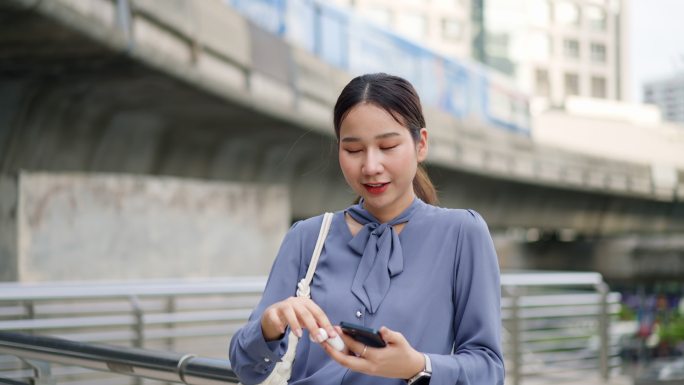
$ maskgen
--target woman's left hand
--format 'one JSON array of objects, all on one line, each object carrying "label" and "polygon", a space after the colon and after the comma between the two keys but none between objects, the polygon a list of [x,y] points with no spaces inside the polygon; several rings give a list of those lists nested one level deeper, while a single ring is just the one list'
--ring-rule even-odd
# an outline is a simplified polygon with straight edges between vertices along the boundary
[{"label": "woman's left hand", "polygon": [[343,333],[337,325],[335,329],[342,338],[347,348],[342,352],[338,352],[325,342],[321,343],[328,355],[343,366],[355,371],[374,376],[407,379],[422,371],[425,365],[425,360],[423,355],[412,347],[401,333],[393,331],[383,326],[379,331],[387,346],[383,348],[366,347],[363,343],[358,342]]}]

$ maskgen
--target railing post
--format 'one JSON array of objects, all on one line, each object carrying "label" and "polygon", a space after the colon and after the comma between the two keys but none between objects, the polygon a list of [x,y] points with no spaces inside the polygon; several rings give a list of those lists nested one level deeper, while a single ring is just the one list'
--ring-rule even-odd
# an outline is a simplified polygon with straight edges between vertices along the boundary
[{"label": "railing post", "polygon": [[32,368],[34,372],[34,378],[31,379],[29,383],[32,385],[55,385],[57,384],[56,380],[52,377],[51,372],[50,364],[47,362],[37,360],[25,359],[20,357],[20,359]]},{"label": "railing post", "polygon": [[[29,301],[22,302],[22,304],[25,309],[26,314],[24,318],[30,320],[35,319],[35,306],[33,301],[29,300]],[[27,330],[27,332],[32,334],[35,332],[32,330]]]},{"label": "railing post", "polygon": [[[143,348],[144,344],[144,313],[138,298],[136,295],[132,295],[129,297],[135,319],[135,322],[133,326],[133,330],[135,335],[133,342],[134,347]],[[142,381],[139,377],[135,377],[135,385],[141,385]]]},{"label": "railing post", "polygon": [[128,49],[131,49],[133,44],[132,32],[132,17],[130,5],[128,0],[116,0],[116,22],[118,27],[122,33],[126,40],[128,44]]},{"label": "railing post", "polygon": [[135,323],[133,325],[133,329],[135,336],[133,343],[134,347],[141,348],[144,346],[144,313],[137,296],[131,295],[129,298],[132,307],[133,315],[135,319]]},{"label": "railing post", "polygon": [[[176,313],[176,302],[174,296],[169,296],[166,301],[166,312],[171,315]],[[175,347],[174,344],[175,340],[174,336],[170,335],[166,340],[167,348],[169,351],[173,351]],[[171,334],[175,328],[175,323],[170,322],[165,325],[170,331]]]},{"label": "railing post", "polygon": [[510,299],[511,306],[510,309],[510,322],[509,330],[510,334],[511,358],[509,361],[513,364],[510,370],[512,378],[512,385],[520,385],[522,381],[522,375],[521,371],[522,367],[521,329],[519,297],[519,293],[515,288],[507,287],[505,291]]},{"label": "railing post", "polygon": [[601,377],[605,380],[609,380],[609,366],[608,362],[609,350],[609,306],[608,301],[609,287],[605,282],[601,282],[595,286],[600,296],[599,325],[599,337],[600,341],[599,358],[599,365]]}]

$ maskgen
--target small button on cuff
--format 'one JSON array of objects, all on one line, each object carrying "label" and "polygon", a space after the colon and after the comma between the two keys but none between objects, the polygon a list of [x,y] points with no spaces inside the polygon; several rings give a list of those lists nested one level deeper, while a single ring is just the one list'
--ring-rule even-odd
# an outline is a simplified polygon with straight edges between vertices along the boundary
[{"label": "small button on cuff", "polygon": [[268,362],[266,363],[270,362],[270,359],[268,357],[265,357],[263,358],[264,362]]},{"label": "small button on cuff", "polygon": [[360,310],[357,310],[355,314],[357,318],[361,318],[363,314]]}]

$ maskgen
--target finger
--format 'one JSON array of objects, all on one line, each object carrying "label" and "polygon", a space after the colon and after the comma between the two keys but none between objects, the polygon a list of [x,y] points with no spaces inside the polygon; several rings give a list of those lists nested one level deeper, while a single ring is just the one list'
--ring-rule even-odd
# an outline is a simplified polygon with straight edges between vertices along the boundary
[{"label": "finger", "polygon": [[314,302],[311,300],[305,302],[305,304],[313,316],[316,320],[317,325],[325,329],[329,337],[336,337],[337,333],[324,311]]},{"label": "finger", "polygon": [[369,364],[368,361],[350,354],[346,354],[337,351],[327,344],[322,344],[326,352],[330,357],[341,365],[355,371],[363,372],[367,372]]},{"label": "finger", "polygon": [[[355,340],[346,334],[337,326],[336,328],[344,343],[352,353],[357,354],[355,355],[361,354],[364,348],[365,344],[362,343]],[[372,348],[367,348],[370,349]]]},{"label": "finger", "polygon": [[394,331],[384,326],[379,329],[382,339],[389,344],[406,344],[407,342],[404,336],[400,332]]},{"label": "finger", "polygon": [[307,329],[314,340],[319,343],[323,342],[326,338],[320,334],[319,327],[314,317],[306,306],[299,305],[296,307],[296,311],[300,324]]},{"label": "finger", "polygon": [[286,306],[281,309],[282,317],[284,317],[291,330],[294,332],[297,337],[301,338],[302,334],[301,326],[299,322],[296,314],[292,306]]}]

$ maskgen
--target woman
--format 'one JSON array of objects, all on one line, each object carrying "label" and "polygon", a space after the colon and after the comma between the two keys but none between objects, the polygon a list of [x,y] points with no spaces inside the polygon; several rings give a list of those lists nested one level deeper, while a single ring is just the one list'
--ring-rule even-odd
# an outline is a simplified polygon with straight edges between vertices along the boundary
[{"label": "woman", "polygon": [[[500,291],[497,258],[486,224],[476,212],[469,210],[453,210],[436,207],[436,191],[420,164],[428,156],[428,137],[419,98],[411,84],[401,78],[384,74],[373,74],[356,77],[343,90],[334,108],[334,125],[339,147],[339,163],[347,183],[360,197],[359,203],[335,214],[311,286],[312,300],[294,297],[297,282],[305,275],[322,220],[322,215],[295,223],[286,236],[273,266],[262,298],[246,325],[237,331],[230,344],[230,358],[233,369],[244,384],[255,384],[264,380],[287,349],[287,334],[291,332],[300,337],[290,380],[291,384],[404,384],[410,379],[415,383],[438,385],[467,384],[503,384],[504,371],[500,342]],[[337,326],[342,320],[380,330],[387,346],[383,348],[368,347],[343,334]],[[347,347],[340,353],[320,339],[318,328],[324,328],[329,336],[340,335]]]}]

